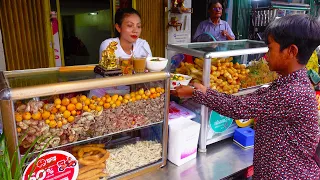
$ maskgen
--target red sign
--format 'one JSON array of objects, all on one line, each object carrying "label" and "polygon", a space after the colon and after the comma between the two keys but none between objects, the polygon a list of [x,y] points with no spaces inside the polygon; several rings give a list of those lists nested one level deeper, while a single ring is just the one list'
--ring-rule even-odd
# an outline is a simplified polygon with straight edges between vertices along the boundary
[{"label": "red sign", "polygon": [[54,150],[56,151],[52,151],[42,154],[39,158],[37,163],[35,158],[27,167],[23,175],[23,180],[28,180],[28,179],[30,175],[30,180],[76,180],[79,170],[79,165],[75,157],[71,154],[67,152],[58,150]]}]

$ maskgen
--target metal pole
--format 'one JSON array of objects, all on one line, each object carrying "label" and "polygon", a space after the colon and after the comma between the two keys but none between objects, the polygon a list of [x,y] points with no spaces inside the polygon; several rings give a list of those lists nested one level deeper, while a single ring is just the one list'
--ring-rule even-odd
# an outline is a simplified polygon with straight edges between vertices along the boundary
[{"label": "metal pole", "polygon": [[[200,134],[199,147],[198,151],[201,152],[206,152],[207,137],[208,119],[208,108],[203,105],[201,107],[201,125]],[[210,83],[210,78],[211,62],[211,58],[205,58],[204,62],[203,77],[203,84],[205,87],[209,87]]]}]

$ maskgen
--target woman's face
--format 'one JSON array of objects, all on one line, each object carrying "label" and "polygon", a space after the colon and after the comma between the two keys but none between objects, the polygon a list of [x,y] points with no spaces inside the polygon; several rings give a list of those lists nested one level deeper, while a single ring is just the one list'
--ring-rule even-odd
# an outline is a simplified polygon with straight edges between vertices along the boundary
[{"label": "woman's face", "polygon": [[126,15],[123,20],[121,25],[116,24],[116,28],[117,30],[120,34],[120,38],[131,43],[134,43],[139,37],[141,33],[141,20],[139,16],[135,14],[128,14],[130,15]]}]

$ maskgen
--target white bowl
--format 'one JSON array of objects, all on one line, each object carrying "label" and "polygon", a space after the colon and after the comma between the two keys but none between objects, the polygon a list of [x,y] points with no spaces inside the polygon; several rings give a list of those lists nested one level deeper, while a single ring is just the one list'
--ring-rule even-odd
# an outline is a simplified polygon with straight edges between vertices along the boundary
[{"label": "white bowl", "polygon": [[[166,68],[168,61],[169,60],[165,58],[155,57],[148,57],[146,60],[147,69],[152,72],[158,72],[164,70]],[[160,61],[151,61],[155,59],[157,59]]]},{"label": "white bowl", "polygon": [[171,80],[170,78],[170,89],[172,90],[176,89],[174,88],[177,87],[181,85],[183,85],[187,86],[190,82],[192,78],[192,77],[187,75],[181,74],[171,74],[171,76],[177,75],[180,76],[184,77],[184,80]]}]

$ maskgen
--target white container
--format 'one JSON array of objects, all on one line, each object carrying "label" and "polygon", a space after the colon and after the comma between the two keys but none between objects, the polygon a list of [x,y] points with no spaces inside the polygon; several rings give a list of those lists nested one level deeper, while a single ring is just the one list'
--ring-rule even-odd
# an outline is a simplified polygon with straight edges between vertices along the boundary
[{"label": "white container", "polygon": [[196,158],[197,154],[197,147],[200,130],[200,124],[189,119],[184,118],[181,118],[170,121],[169,127],[169,131],[168,160],[175,164],[175,165],[179,166],[191,160]]},{"label": "white container", "polygon": [[[151,71],[152,72],[158,72],[163,70],[167,66],[168,60],[169,59],[158,57],[149,57],[146,59],[146,63],[147,69]],[[155,60],[157,61],[154,61]]]}]

